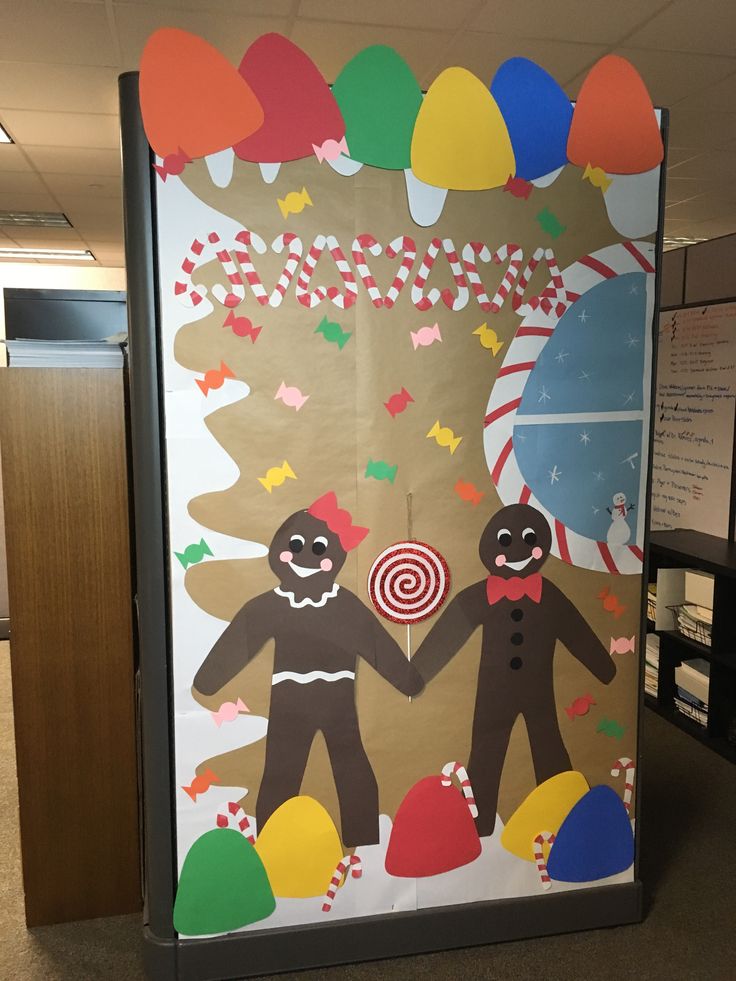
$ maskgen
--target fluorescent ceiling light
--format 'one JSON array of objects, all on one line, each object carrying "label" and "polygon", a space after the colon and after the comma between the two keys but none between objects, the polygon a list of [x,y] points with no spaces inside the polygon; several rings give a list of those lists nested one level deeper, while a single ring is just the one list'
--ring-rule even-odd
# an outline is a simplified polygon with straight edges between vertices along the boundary
[{"label": "fluorescent ceiling light", "polygon": [[0,225],[55,227],[71,227],[71,224],[63,213],[59,212],[13,211],[2,210],[0,214]]},{"label": "fluorescent ceiling light", "polygon": [[6,131],[0,123],[0,143],[10,144],[14,142],[10,136]]},{"label": "fluorescent ceiling light", "polygon": [[64,260],[81,261],[95,261],[95,257],[90,250],[54,249],[46,249],[0,248],[0,259]]}]

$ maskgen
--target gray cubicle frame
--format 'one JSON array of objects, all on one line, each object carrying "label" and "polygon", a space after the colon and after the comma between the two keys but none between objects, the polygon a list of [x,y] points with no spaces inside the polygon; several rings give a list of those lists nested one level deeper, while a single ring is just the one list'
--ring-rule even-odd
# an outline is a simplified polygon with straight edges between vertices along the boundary
[{"label": "gray cubicle frame", "polygon": [[[165,472],[165,442],[162,438],[162,399],[155,248],[155,187],[151,153],[142,127],[138,97],[138,73],[127,72],[119,80],[121,117],[130,347],[130,409],[137,579],[136,596],[138,634],[144,830],[145,954],[148,975],[156,981],[230,979],[583,930],[639,922],[643,915],[643,888],[639,879],[640,797],[637,793],[635,878],[631,883],[581,889],[557,894],[480,902],[294,927],[258,930],[212,938],[178,940],[173,924],[173,906],[177,877],[176,836],[173,776],[173,737],[165,491],[161,475]],[[661,273],[662,229],[657,238],[656,297]],[[641,730],[644,659],[640,665],[639,726]],[[664,160],[660,188],[660,215],[664,209]],[[656,347],[658,305],[654,306],[653,343]],[[641,624],[645,625],[646,591],[642,591]],[[662,130],[666,138],[667,112],[662,110]],[[646,488],[651,488],[651,453]],[[654,384],[650,416],[653,426]]]}]

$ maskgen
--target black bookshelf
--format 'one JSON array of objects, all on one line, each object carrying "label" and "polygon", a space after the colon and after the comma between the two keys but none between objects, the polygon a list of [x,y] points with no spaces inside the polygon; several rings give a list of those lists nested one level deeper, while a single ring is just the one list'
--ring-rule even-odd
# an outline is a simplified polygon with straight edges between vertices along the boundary
[{"label": "black bookshelf", "polygon": [[[736,542],[689,530],[673,530],[651,533],[649,545],[649,578],[654,581],[660,569],[681,568],[710,573],[714,578],[712,645],[708,646],[675,630],[655,630],[660,639],[658,686],[657,696],[645,695],[645,704],[655,712],[730,761],[736,763],[736,742],[728,741],[736,739]],[[708,722],[706,728],[679,712],[675,706],[675,669],[684,661],[699,656],[710,663]]]}]

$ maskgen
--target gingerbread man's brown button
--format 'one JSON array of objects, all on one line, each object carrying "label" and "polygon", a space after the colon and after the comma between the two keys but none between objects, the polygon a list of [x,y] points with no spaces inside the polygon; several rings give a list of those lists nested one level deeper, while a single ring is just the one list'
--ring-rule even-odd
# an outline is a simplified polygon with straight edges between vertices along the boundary
[{"label": "gingerbread man's brown button", "polygon": [[517,646],[523,643],[524,638],[522,633],[515,633],[511,635],[510,641],[513,645]]},{"label": "gingerbread man's brown button", "polygon": [[512,670],[517,670],[521,668],[523,664],[522,658],[518,657],[513,657],[509,663]]},{"label": "gingerbread man's brown button", "polygon": [[516,608],[511,611],[511,619],[516,622],[521,621],[524,615],[523,609]]}]

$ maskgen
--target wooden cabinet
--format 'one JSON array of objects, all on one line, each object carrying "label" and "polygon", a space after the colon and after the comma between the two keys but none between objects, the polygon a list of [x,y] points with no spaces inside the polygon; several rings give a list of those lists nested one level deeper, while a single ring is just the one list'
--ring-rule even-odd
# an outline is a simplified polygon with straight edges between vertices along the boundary
[{"label": "wooden cabinet", "polygon": [[2,453],[11,627],[11,653],[22,854],[27,921],[30,926],[130,912],[141,908],[128,490],[123,379],[121,371],[93,369],[0,368],[0,449]]}]

